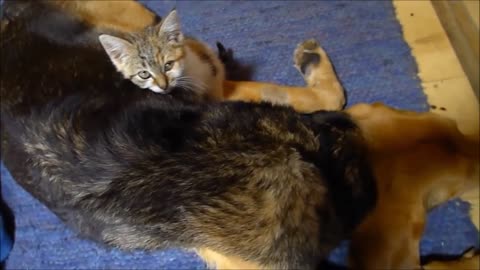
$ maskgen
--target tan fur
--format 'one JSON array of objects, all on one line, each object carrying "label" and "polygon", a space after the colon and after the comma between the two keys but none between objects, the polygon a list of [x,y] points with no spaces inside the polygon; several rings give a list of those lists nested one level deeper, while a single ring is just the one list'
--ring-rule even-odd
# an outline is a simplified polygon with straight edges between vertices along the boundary
[{"label": "tan fur", "polygon": [[376,175],[379,195],[377,207],[359,227],[351,242],[351,264],[356,269],[415,269],[420,268],[419,243],[424,227],[426,212],[432,207],[458,195],[473,185],[479,185],[479,145],[478,136],[468,137],[461,134],[453,121],[431,113],[418,113],[395,110],[380,104],[367,105],[363,104],[350,107],[347,111],[356,121],[365,135],[372,152],[372,157]]},{"label": "tan fur", "polygon": [[336,100],[323,99],[324,96],[328,96],[328,93],[323,92],[303,87],[284,86],[270,83],[247,81],[228,81],[228,80],[223,83],[225,98],[230,101],[241,101],[256,102],[267,101],[276,104],[293,106],[297,111],[306,113],[326,109],[337,110],[342,108]]},{"label": "tan fur", "polygon": [[214,251],[210,249],[200,249],[202,250],[197,250],[197,254],[204,260],[207,262],[208,266],[217,269],[242,269],[246,270],[253,269],[261,269],[261,266],[253,262],[249,262],[241,259],[235,256],[226,256]]},{"label": "tan fur", "polygon": [[216,71],[216,75],[209,80],[206,84],[214,87],[208,93],[209,96],[216,100],[223,100],[223,87],[224,87],[223,83],[225,79],[225,72],[223,64],[220,61],[217,55],[204,43],[197,40],[191,39],[185,39],[185,46],[202,59],[202,55],[207,56],[209,60],[203,60],[203,62],[210,62],[214,67]]},{"label": "tan fur", "polygon": [[139,31],[155,22],[155,14],[147,9],[141,4],[136,1],[128,0],[48,0],[47,2],[60,8],[84,22],[95,27],[125,32],[132,32]]},{"label": "tan fur", "polygon": [[426,264],[423,268],[426,270],[461,270],[459,269],[466,270],[476,270],[480,269],[480,255],[475,255],[473,256],[464,256],[458,260],[457,261],[449,262],[436,261]]},{"label": "tan fur", "polygon": [[328,56],[322,48],[313,40],[308,40],[298,45],[294,53],[294,59],[295,67],[300,70],[300,67],[304,60],[303,57],[304,53],[314,53],[319,54],[321,58],[319,63],[310,68],[310,72],[304,76],[307,87],[284,86],[270,83],[247,81],[224,81],[224,96],[226,100],[239,100],[253,102],[268,101],[276,104],[292,106],[295,110],[306,113],[321,110],[339,110],[343,108],[345,101],[344,90],[339,81],[334,71]]},{"label": "tan fur", "polygon": [[[457,195],[469,185],[478,185],[479,168],[478,135],[468,138],[460,133],[453,122],[429,113],[422,114],[395,110],[379,104],[374,105],[360,104],[346,110],[355,120],[365,135],[372,153],[376,175],[378,179],[379,197],[378,205],[357,230],[352,240],[351,255],[351,262],[354,269],[387,269],[416,268],[420,267],[418,244],[423,231],[425,215],[429,208]],[[323,56],[320,63],[312,68],[305,78],[308,87],[290,87],[258,82],[224,82],[224,98],[228,100],[240,100],[258,102],[262,100],[291,105],[298,111],[309,112],[324,109],[336,110],[342,108],[344,101],[343,90],[325,52],[319,47],[311,46],[311,40],[299,45],[295,54],[295,58],[297,69],[303,52],[315,51]],[[152,23],[155,15],[134,1],[70,1],[66,0],[53,2],[94,26],[127,31],[136,31]],[[198,252],[206,261],[220,269],[253,269],[263,267],[254,262],[248,262],[233,254],[220,254],[211,249],[200,249]],[[454,269],[459,265],[463,265],[463,261],[444,263],[440,266]]]}]

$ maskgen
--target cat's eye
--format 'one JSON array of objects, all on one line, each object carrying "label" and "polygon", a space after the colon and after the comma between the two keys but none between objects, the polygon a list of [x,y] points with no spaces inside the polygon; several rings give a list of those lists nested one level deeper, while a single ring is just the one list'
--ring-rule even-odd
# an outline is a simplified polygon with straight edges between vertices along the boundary
[{"label": "cat's eye", "polygon": [[165,62],[164,69],[165,72],[171,70],[172,66],[173,68],[173,64],[174,62],[172,61],[168,61],[166,64]]},{"label": "cat's eye", "polygon": [[151,77],[151,74],[147,71],[140,71],[138,74],[138,76],[142,79],[147,79]]}]

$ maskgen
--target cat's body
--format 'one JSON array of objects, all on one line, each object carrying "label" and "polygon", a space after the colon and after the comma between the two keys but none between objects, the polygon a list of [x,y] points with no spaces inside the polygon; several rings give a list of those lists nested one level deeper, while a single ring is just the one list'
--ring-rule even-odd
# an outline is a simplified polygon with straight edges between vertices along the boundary
[{"label": "cat's body", "polygon": [[223,65],[217,55],[204,43],[193,38],[183,36],[175,9],[163,19],[159,24],[148,27],[142,31],[130,34],[123,38],[105,34],[101,35],[99,39],[106,52],[117,69],[125,78],[130,80],[141,88],[151,90],[157,93],[168,93],[176,88],[192,91],[198,95],[207,97],[216,100],[223,100],[223,82],[225,78],[225,73]]},{"label": "cat's body", "polygon": [[[90,33],[77,42],[61,36],[79,28],[75,21],[50,14],[47,7],[40,14],[35,12],[16,15],[2,32],[1,49],[1,95],[2,137],[9,140],[2,148],[5,163],[18,182],[56,213],[61,219],[81,233],[97,241],[125,249],[151,249],[178,247],[210,250],[240,258],[266,268],[291,268],[312,269],[342,240],[347,238],[375,202],[375,185],[361,133],[347,115],[341,112],[300,115],[289,108],[267,104],[227,103],[198,103],[195,98],[172,91],[171,95],[159,95],[149,91],[141,91],[131,82],[120,77],[95,39],[90,39]],[[51,30],[56,21],[64,28]]]}]

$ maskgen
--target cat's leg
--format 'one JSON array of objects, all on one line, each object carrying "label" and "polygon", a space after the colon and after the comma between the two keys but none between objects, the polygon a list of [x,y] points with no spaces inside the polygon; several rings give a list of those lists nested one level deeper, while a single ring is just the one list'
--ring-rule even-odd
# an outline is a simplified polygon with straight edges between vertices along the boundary
[{"label": "cat's leg", "polygon": [[431,113],[420,113],[397,110],[380,104],[358,104],[346,110],[361,129],[371,153],[370,157],[377,181],[378,193],[377,206],[358,228],[352,239],[350,252],[352,267],[356,269],[398,269],[421,266],[418,248],[419,240],[422,234],[425,221],[425,213],[432,207],[457,196],[471,187],[479,185],[479,135],[469,136],[462,135],[453,120]]},{"label": "cat's leg", "polygon": [[270,83],[247,81],[225,81],[224,86],[224,98],[227,100],[238,100],[252,102],[259,102],[266,101],[276,104],[292,106],[296,110],[300,112],[311,112],[321,110],[339,110],[343,108],[345,101],[344,91],[334,71],[327,54],[314,40],[307,40],[297,46],[294,55],[295,66],[299,69],[306,81],[307,87],[296,87],[284,86]]}]

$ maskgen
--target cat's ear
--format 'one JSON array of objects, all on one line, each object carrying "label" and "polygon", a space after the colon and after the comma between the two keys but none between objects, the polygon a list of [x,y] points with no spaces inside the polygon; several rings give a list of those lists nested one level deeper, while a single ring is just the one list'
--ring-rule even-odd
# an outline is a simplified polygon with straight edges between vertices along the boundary
[{"label": "cat's ear", "polygon": [[122,70],[127,61],[128,61],[129,57],[134,51],[134,47],[131,43],[126,40],[116,37],[104,34],[99,36],[99,40],[105,50],[113,63],[117,69]]},{"label": "cat's ear", "polygon": [[183,41],[184,37],[182,31],[181,33],[181,28],[177,13],[175,9],[169,13],[161,23],[161,25],[159,31],[159,35],[165,37],[168,43],[172,44],[173,45],[180,45]]}]

